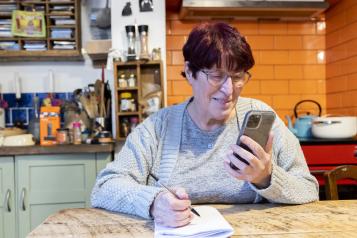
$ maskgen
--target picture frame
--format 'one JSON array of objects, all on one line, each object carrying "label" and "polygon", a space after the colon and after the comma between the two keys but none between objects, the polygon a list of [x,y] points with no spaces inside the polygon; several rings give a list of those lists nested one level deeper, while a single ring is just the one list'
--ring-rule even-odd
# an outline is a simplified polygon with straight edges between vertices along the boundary
[{"label": "picture frame", "polygon": [[11,29],[12,31],[12,35],[16,36],[29,37],[46,37],[46,25],[43,12],[39,12],[33,11],[35,12],[16,10],[12,12],[12,25]]}]

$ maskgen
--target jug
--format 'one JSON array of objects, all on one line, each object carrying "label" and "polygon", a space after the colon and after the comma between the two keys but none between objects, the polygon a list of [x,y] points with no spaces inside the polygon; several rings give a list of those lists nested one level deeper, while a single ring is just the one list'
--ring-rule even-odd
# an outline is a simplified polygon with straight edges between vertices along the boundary
[{"label": "jug", "polygon": [[[313,100],[302,100],[297,103],[294,108],[294,115],[296,119],[295,122],[294,126],[292,126],[292,122],[289,116],[285,116],[288,122],[288,127],[294,134],[296,136],[300,138],[311,138],[312,136],[311,128],[312,126],[312,120],[318,116],[321,116],[321,107],[319,103]],[[320,113],[317,115],[310,115],[310,112],[307,112],[307,115],[298,116],[297,110],[299,105],[306,102],[310,102],[316,104]]]}]

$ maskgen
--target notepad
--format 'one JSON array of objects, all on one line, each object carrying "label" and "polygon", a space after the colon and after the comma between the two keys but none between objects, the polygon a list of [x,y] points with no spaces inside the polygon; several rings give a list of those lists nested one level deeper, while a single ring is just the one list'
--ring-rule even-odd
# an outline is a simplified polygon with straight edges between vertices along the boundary
[{"label": "notepad", "polygon": [[201,217],[195,216],[191,223],[183,227],[174,228],[166,227],[161,225],[155,224],[155,238],[165,237],[176,238],[183,237],[187,238],[202,237],[213,237],[217,238],[224,237],[228,237],[234,233],[234,231],[230,224],[229,224],[216,208],[209,206],[194,206],[195,210],[200,214]]}]

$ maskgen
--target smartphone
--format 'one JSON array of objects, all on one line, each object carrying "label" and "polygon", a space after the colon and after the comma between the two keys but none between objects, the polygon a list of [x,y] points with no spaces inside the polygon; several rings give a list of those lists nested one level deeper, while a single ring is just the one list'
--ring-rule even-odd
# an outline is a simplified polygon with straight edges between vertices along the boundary
[{"label": "smartphone", "polygon": [[[240,146],[246,150],[252,153],[252,150],[246,145],[240,142],[240,138],[242,135],[246,135],[258,143],[261,147],[265,148],[266,144],[268,140],[270,131],[272,127],[276,117],[275,113],[271,111],[251,110],[246,113],[243,123],[242,128],[239,134],[236,144]],[[249,166],[249,162],[234,152],[235,157]],[[232,169],[239,170],[233,163],[229,163]]]}]

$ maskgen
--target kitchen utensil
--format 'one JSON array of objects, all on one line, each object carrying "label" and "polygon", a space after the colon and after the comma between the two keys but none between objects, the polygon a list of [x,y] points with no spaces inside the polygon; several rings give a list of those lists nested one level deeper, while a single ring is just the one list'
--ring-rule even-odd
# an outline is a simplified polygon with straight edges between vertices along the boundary
[{"label": "kitchen utensil", "polygon": [[307,103],[309,102],[315,104],[318,108],[319,112],[317,116],[321,116],[321,111],[322,111],[321,107],[319,103],[313,100],[302,100],[297,103],[294,108],[294,115],[296,119],[295,123],[293,128],[291,120],[289,116],[285,116],[288,122],[288,127],[297,137],[304,138],[310,138],[312,137],[311,128],[312,124],[312,120],[317,117],[316,115],[311,115],[308,111],[306,115],[298,116],[298,112],[297,111],[299,106],[303,103]]},{"label": "kitchen utensil", "polygon": [[312,124],[312,135],[317,138],[336,139],[349,138],[354,137],[357,133],[357,117],[349,116],[327,116],[323,117],[318,117],[313,119]]},{"label": "kitchen utensil", "polygon": [[109,0],[106,0],[106,4],[105,8],[102,9],[97,13],[96,18],[96,25],[97,27],[105,29],[110,27],[111,25],[111,10],[109,7]]}]

